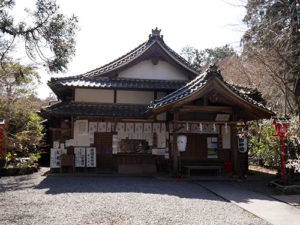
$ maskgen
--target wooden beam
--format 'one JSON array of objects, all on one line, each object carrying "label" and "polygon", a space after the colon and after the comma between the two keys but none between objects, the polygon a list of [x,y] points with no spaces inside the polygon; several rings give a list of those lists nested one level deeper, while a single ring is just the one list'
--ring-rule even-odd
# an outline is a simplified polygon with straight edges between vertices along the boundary
[{"label": "wooden beam", "polygon": [[49,128],[50,131],[66,131],[71,130],[71,128]]},{"label": "wooden beam", "polygon": [[71,138],[74,139],[74,118],[72,115],[70,120],[71,126]]},{"label": "wooden beam", "polygon": [[206,107],[208,104],[208,98],[205,96],[203,99],[203,103]]},{"label": "wooden beam", "polygon": [[174,121],[179,120],[179,114],[177,108],[174,112],[173,116],[173,120],[176,120]]},{"label": "wooden beam", "polygon": [[219,112],[231,114],[233,113],[233,111],[232,107],[226,106],[201,106],[185,105],[181,110],[180,108],[180,113],[197,112],[213,112],[217,113]]},{"label": "wooden beam", "polygon": [[186,121],[176,120],[171,121],[174,123],[183,124],[187,124],[185,123],[192,124],[200,124],[198,123],[207,124],[225,124],[227,123],[228,125],[233,124],[243,123],[243,121],[226,121],[228,122],[224,121],[225,122],[221,121],[223,122],[219,121]]}]

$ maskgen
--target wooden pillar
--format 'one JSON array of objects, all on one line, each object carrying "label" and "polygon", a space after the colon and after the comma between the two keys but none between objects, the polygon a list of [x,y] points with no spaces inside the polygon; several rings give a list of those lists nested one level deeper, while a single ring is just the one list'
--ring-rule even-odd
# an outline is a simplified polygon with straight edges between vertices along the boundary
[{"label": "wooden pillar", "polygon": [[70,121],[71,128],[70,126],[71,130],[71,139],[74,139],[74,118],[72,114]]},{"label": "wooden pillar", "polygon": [[[239,168],[239,164],[238,159],[239,161],[238,154],[238,143],[237,128],[237,124],[232,124],[231,129],[231,144],[232,150],[231,154],[233,162],[233,174],[238,174],[240,170]],[[237,121],[237,116],[239,112],[239,109],[233,109],[233,113],[232,117],[233,121]]]},{"label": "wooden pillar", "polygon": [[177,140],[177,133],[174,133],[173,136],[173,171],[174,173],[178,172],[178,155]]},{"label": "wooden pillar", "polygon": [[[177,133],[173,133],[173,171],[174,173],[178,172],[178,156],[177,139],[177,135],[178,135]],[[179,119],[179,113],[177,109],[174,113],[174,118],[172,118],[176,121],[180,120]],[[173,130],[175,130],[175,127],[174,128]],[[173,125],[175,126],[175,124]]]},{"label": "wooden pillar", "polygon": [[238,141],[237,132],[237,128],[236,124],[232,124],[231,129],[232,148],[232,152],[231,156],[232,154],[233,166],[233,172],[234,174],[238,174],[239,170],[238,165],[239,165],[238,160]]}]

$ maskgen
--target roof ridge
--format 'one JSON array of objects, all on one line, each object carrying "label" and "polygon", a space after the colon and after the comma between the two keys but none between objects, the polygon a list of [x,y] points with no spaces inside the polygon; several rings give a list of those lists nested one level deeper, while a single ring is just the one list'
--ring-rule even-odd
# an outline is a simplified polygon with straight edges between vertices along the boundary
[{"label": "roof ridge", "polygon": [[199,67],[193,65],[189,62],[183,57],[171,48],[161,39],[160,43],[162,43],[163,47],[164,47],[174,55],[174,56],[185,64],[196,72],[198,73],[202,71],[201,70]]},{"label": "roof ridge", "polygon": [[89,74],[99,70],[105,67],[114,63],[128,55],[132,53],[144,45],[148,43],[148,41],[146,41],[144,42],[135,48],[125,54],[114,60],[110,62],[99,67],[84,73],[76,75],[64,77],[52,77],[51,80],[54,79],[52,80],[63,79],[74,78],[78,78],[82,77],[83,78],[88,76]]},{"label": "roof ridge", "polygon": [[90,74],[102,69],[103,68],[115,63],[120,60],[131,54],[137,50],[144,46],[147,46],[148,45],[148,41],[146,41],[144,42],[132,50],[128,52],[125,54],[124,54],[118,58],[102,66],[87,72],[81,75],[85,76],[85,75],[89,76]]},{"label": "roof ridge", "polygon": [[104,65],[84,73],[77,75],[65,77],[55,77],[51,78],[51,81],[69,79],[74,79],[78,78],[79,79],[89,77],[98,77],[105,74],[130,62],[134,59],[138,57],[146,51],[150,47],[156,42],[167,52],[176,60],[188,69],[197,74],[201,72],[200,68],[193,65],[189,62],[183,57],[171,48],[164,42],[163,37],[160,33],[160,30],[156,29],[157,30],[152,30],[152,35],[149,35],[149,39],[138,46],[132,50],[112,61]]}]

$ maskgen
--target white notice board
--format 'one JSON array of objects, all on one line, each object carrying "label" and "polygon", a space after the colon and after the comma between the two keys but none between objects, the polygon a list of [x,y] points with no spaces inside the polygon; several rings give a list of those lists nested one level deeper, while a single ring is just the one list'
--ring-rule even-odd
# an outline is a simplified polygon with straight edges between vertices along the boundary
[{"label": "white notice board", "polygon": [[86,166],[89,167],[96,167],[96,148],[94,147],[87,147],[86,150]]},{"label": "white notice board", "polygon": [[60,168],[61,158],[60,160],[61,152],[63,150],[56,148],[51,148],[50,159],[50,168]]},{"label": "white notice board", "polygon": [[75,149],[74,147],[75,161],[75,167],[85,167],[85,147],[76,147]]}]

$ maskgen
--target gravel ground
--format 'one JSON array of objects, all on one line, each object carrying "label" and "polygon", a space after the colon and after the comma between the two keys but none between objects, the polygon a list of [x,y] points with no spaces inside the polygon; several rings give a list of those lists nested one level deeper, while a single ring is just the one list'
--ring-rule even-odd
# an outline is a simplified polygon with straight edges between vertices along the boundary
[{"label": "gravel ground", "polygon": [[152,178],[130,177],[97,177],[43,176],[44,171],[33,174],[15,177],[1,177],[0,182],[0,225],[13,224],[60,224],[128,224],[132,225],[139,224],[217,224],[223,225],[228,224],[257,224],[264,225],[268,223],[231,203],[227,202],[196,184],[181,182],[163,182]]}]

